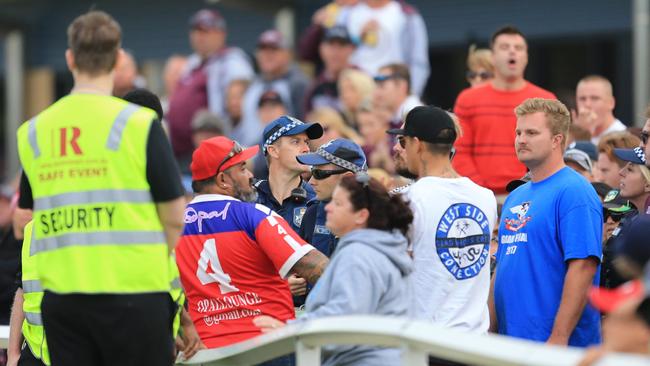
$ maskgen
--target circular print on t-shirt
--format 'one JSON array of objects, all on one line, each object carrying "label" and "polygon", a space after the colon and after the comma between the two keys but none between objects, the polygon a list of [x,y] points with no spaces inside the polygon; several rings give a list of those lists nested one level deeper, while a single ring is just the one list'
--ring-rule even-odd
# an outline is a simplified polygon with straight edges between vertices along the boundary
[{"label": "circular print on t-shirt", "polygon": [[448,271],[458,280],[465,280],[477,276],[488,261],[489,254],[490,230],[488,218],[478,207],[467,203],[458,203],[449,207],[444,213],[438,225],[436,232],[436,247],[439,258]]}]

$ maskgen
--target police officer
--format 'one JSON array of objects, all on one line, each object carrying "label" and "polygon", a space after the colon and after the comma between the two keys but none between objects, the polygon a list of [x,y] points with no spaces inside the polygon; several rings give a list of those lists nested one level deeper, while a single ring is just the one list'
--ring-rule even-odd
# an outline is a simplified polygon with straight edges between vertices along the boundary
[{"label": "police officer", "polygon": [[309,168],[296,161],[296,157],[309,152],[309,140],[320,138],[324,131],[319,123],[305,123],[295,118],[288,116],[281,116],[266,126],[263,132],[263,139],[262,150],[266,158],[269,169],[269,175],[268,180],[261,180],[255,186],[258,192],[257,202],[270,208],[284,218],[295,231],[299,230],[302,218],[308,201],[314,198],[315,194],[311,186],[301,178],[301,174],[307,172]]},{"label": "police officer", "polygon": [[41,313],[53,365],[118,364],[123,365],[172,364],[172,337],[171,323],[173,304],[170,294],[170,253],[180,235],[184,206],[183,190],[170,146],[154,111],[111,97],[114,68],[123,56],[120,25],[109,15],[100,11],[91,11],[75,19],[68,28],[68,49],[65,54],[67,64],[73,75],[75,85],[69,94],[20,127],[17,134],[19,155],[24,172],[21,178],[20,207],[34,209],[34,220],[30,253],[34,256],[38,278],[44,291]]},{"label": "police officer", "polygon": [[300,236],[320,251],[329,257],[335,248],[337,240],[325,226],[326,216],[324,207],[331,199],[333,190],[344,175],[348,175],[367,170],[367,163],[365,155],[361,147],[350,140],[339,138],[330,141],[320,147],[313,153],[301,155],[296,158],[301,164],[312,166],[311,170],[312,176],[309,181],[316,193],[316,199],[309,202],[299,232]]}]

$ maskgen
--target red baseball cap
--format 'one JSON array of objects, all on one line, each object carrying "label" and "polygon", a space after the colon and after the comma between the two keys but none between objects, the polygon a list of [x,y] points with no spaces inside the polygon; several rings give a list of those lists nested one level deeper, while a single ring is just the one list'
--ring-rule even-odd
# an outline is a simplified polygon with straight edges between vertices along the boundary
[{"label": "red baseball cap", "polygon": [[643,283],[639,280],[633,280],[635,281],[630,281],[614,289],[609,289],[595,286],[590,289],[589,298],[594,307],[604,313],[608,313],[616,309],[621,305],[626,302],[633,299],[641,299],[644,295],[644,288]]},{"label": "red baseball cap", "polygon": [[244,149],[238,143],[223,136],[217,136],[203,141],[193,153],[190,167],[192,174],[192,181],[198,181],[203,180],[213,176],[220,172],[245,161],[253,157],[258,153],[259,149],[257,145]]}]

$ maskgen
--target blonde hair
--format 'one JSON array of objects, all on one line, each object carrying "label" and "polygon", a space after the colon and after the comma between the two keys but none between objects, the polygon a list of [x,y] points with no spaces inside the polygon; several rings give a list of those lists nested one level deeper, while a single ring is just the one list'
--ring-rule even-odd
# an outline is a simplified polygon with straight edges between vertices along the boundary
[{"label": "blonde hair", "polygon": [[494,66],[492,62],[492,51],[489,49],[477,48],[475,44],[471,44],[468,51],[467,61],[466,61],[468,69],[473,70],[481,68],[494,73]]},{"label": "blonde hair", "polygon": [[606,154],[611,161],[615,161],[619,167],[623,167],[626,163],[616,157],[613,150],[617,148],[626,149],[631,149],[639,146],[640,140],[637,136],[625,131],[621,131],[619,132],[614,132],[604,135],[600,140],[597,147],[599,153]]},{"label": "blonde hair", "polygon": [[563,137],[562,148],[566,147],[568,133],[571,122],[570,113],[564,104],[559,101],[540,98],[529,98],[515,108],[515,113],[518,119],[524,116],[540,112],[545,113],[547,124],[553,135],[561,134]]},{"label": "blonde hair", "polygon": [[340,113],[334,109],[329,107],[319,107],[308,114],[306,119],[307,121],[320,123],[325,128],[331,128],[335,130],[343,137],[353,141],[358,144],[363,145],[363,138],[353,129],[346,125]]},{"label": "blonde hair", "polygon": [[[376,84],[371,76],[364,72],[359,70],[353,69],[344,69],[341,73],[339,79],[339,84],[342,79],[347,79],[352,84],[354,88],[359,94],[361,100],[365,100],[371,97],[374,91]],[[340,91],[340,85],[339,88]]]},{"label": "blonde hair", "polygon": [[650,170],[647,166],[643,165],[637,165],[641,168],[640,169],[642,175],[645,179],[647,184],[650,184]]}]

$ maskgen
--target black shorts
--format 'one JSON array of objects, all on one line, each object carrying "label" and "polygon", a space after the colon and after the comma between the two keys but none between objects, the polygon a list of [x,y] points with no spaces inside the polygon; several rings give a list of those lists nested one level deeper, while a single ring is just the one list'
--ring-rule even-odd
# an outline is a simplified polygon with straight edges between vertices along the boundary
[{"label": "black shorts", "polygon": [[21,354],[17,365],[20,366],[45,366],[45,365],[42,360],[39,359],[34,356],[29,347],[26,343],[21,351]]},{"label": "black shorts", "polygon": [[173,355],[172,322],[174,303],[168,293],[160,293],[129,295],[60,295],[45,291],[41,306],[44,327],[52,364],[58,366],[75,365],[172,365],[174,360]]}]

